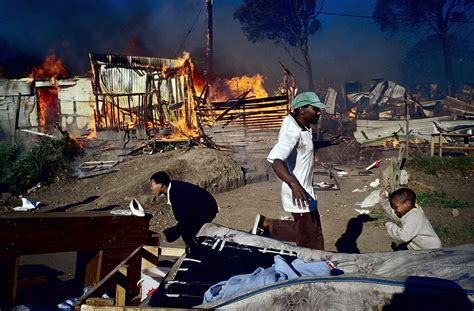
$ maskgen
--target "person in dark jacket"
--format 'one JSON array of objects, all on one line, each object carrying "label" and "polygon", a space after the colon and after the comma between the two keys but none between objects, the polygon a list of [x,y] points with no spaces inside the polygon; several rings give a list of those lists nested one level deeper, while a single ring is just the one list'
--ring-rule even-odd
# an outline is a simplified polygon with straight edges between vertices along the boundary
[{"label": "person in dark jacket", "polygon": [[171,205],[174,217],[177,222],[175,226],[164,229],[163,233],[168,242],[174,242],[181,236],[188,247],[191,245],[196,234],[205,223],[212,222],[218,211],[217,203],[213,196],[206,190],[196,185],[187,182],[176,180],[171,180],[167,173],[160,171],[152,175],[150,179],[150,186],[153,193],[157,195],[166,195],[168,205]]}]

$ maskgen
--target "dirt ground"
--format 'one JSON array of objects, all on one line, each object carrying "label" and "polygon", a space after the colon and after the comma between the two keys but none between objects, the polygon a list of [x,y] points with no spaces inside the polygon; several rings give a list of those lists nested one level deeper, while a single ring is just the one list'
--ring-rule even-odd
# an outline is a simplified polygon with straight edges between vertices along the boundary
[{"label": "dirt ground", "polygon": [[[158,170],[166,170],[175,178],[195,183],[213,192],[220,209],[214,223],[248,232],[252,228],[256,213],[275,218],[288,217],[281,206],[280,195],[281,182],[274,176],[268,181],[244,185],[244,178],[241,168],[224,152],[207,149],[196,149],[175,150],[156,154],[131,157],[118,164],[118,172],[86,179],[71,178],[58,181],[51,185],[45,186],[27,196],[28,198],[41,201],[44,205],[34,213],[42,213],[52,211],[70,213],[79,211],[98,210],[126,209],[131,199],[136,198],[141,202],[147,212],[153,214],[150,229],[159,232],[175,223],[172,213],[164,197],[155,198],[149,189],[148,180],[151,174]],[[357,202],[362,201],[370,192],[351,192],[357,188],[367,186],[379,176],[379,169],[375,169],[373,175],[359,175],[371,161],[390,155],[363,151],[359,157],[349,156],[359,151],[355,148],[349,152],[339,145],[331,151],[318,154],[321,161],[337,158],[341,164],[336,166],[347,171],[348,176],[338,178],[340,190],[334,191],[317,190],[318,206],[321,217],[326,250],[342,252],[360,253],[392,251],[391,245],[394,241],[386,233],[383,223],[389,219],[375,206],[369,215],[361,215],[355,210]],[[449,176],[427,176],[412,168],[410,186],[418,192],[444,191],[452,198],[466,200],[471,206],[457,210],[458,216],[451,208],[425,207],[424,210],[445,246],[450,246],[474,242],[474,202],[472,178]],[[24,278],[42,274],[49,281],[18,290],[19,303],[55,304],[64,299],[77,296],[82,287],[74,282],[75,252],[54,254],[21,256],[19,276]],[[117,158],[115,153],[107,152],[95,152],[82,160],[108,160]],[[315,182],[330,181],[325,170],[318,165],[315,174]],[[9,212],[20,200],[9,200],[7,205],[0,208],[0,212]],[[51,301],[46,301],[52,284],[61,289]],[[184,247],[181,239],[173,243],[163,243],[169,246]]]},{"label": "dirt ground", "polygon": [[[174,224],[174,218],[163,197],[157,198],[152,195],[147,182],[150,175],[156,170],[167,170],[173,178],[193,182],[215,193],[220,211],[214,223],[249,232],[251,228],[256,214],[263,214],[268,217],[278,218],[291,216],[283,211],[280,199],[281,182],[276,179],[242,186],[244,182],[240,167],[232,161],[226,153],[208,149],[195,148],[190,150],[176,150],[158,154],[136,156],[117,165],[118,172],[86,179],[69,179],[60,181],[30,194],[29,198],[40,201],[46,205],[36,212],[59,211],[68,212],[95,210],[125,209],[132,198],[138,198],[147,212],[153,214],[151,229],[158,232]],[[367,156],[362,163],[351,162],[346,165],[337,166],[348,172],[348,176],[338,178],[341,189],[336,191],[317,190],[319,210],[321,216],[326,249],[332,251],[363,252],[391,251],[391,241],[384,228],[383,223],[388,220],[378,207],[373,208],[370,217],[358,214],[356,203],[362,201],[370,192],[351,192],[357,188],[362,188],[377,178],[379,172],[375,169],[374,174],[367,176],[358,175],[374,156]],[[466,208],[458,210],[461,215],[454,217],[452,209],[428,207],[424,210],[446,246],[472,242],[472,222],[474,214],[474,208]],[[410,182],[417,191],[444,191],[455,198],[466,200],[474,207],[474,200],[471,194],[473,179],[458,177],[443,178],[423,175],[415,170],[411,174],[412,178]],[[331,181],[324,175],[324,170],[320,166],[315,174],[315,181]],[[171,245],[181,246],[183,241],[179,240]],[[345,232],[344,238],[336,245]]]}]

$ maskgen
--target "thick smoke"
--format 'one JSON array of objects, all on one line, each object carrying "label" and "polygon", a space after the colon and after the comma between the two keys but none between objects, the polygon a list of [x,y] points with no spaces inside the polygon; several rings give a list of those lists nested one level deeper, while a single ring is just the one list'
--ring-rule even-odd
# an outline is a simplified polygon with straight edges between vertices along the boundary
[{"label": "thick smoke", "polygon": [[[73,0],[67,1],[45,0],[21,0],[0,2],[0,18],[4,24],[0,29],[0,67],[4,67],[5,77],[21,77],[35,65],[40,64],[51,51],[64,60],[65,66],[72,75],[87,75],[89,70],[88,53],[130,54],[173,58],[181,55],[183,50],[189,51],[196,65],[201,68],[205,68],[206,20],[206,10],[205,5],[198,19],[197,14],[205,4],[205,0],[162,1],[152,0]],[[402,67],[407,47],[395,39],[387,39],[370,20],[321,15],[322,31],[311,37],[310,46],[315,81],[320,87],[340,86],[343,81],[382,78],[398,81],[402,76]],[[270,42],[253,44],[248,42],[240,28],[239,22],[232,15],[241,2],[234,0],[214,0],[214,68],[217,75],[228,77],[260,73],[267,77],[265,85],[270,94],[282,80],[283,72],[278,63],[280,61],[296,74],[299,84],[305,85],[306,78],[303,70],[295,64],[284,50]],[[325,5],[326,11],[371,15],[375,1],[334,1]],[[188,38],[184,40],[195,19],[195,24]]]}]

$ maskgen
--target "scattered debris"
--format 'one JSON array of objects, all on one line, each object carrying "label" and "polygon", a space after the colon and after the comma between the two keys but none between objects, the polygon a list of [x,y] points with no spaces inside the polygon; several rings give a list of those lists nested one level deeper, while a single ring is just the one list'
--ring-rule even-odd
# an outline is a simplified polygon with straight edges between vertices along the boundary
[{"label": "scattered debris", "polygon": [[361,189],[357,188],[351,191],[354,193],[357,192],[366,192],[370,189],[366,186],[363,186],[365,187]]},{"label": "scattered debris", "polygon": [[42,202],[26,199],[28,198],[21,197],[22,202],[22,206],[15,207],[14,210],[17,211],[28,211],[33,210],[39,207],[41,203]]},{"label": "scattered debris", "polygon": [[26,129],[21,129],[20,131],[36,135],[46,137],[53,139],[58,139],[58,137],[48,134],[35,131]]},{"label": "scattered debris", "polygon": [[94,177],[101,175],[117,172],[121,169],[109,169],[107,170],[103,170],[86,174],[78,174],[77,178],[80,179],[82,179]]},{"label": "scattered debris", "polygon": [[79,166],[77,174],[76,173],[77,178],[82,179],[101,175],[119,171],[119,169],[111,169],[116,165],[122,160],[114,160],[112,161],[93,161],[85,162]]},{"label": "scattered debris", "polygon": [[377,179],[369,184],[370,187],[373,188],[377,188],[380,184],[380,180],[378,177]]},{"label": "scattered debris", "polygon": [[377,160],[365,168],[366,172],[367,171],[375,167],[378,168],[380,165],[381,160]]},{"label": "scattered debris", "polygon": [[410,176],[408,172],[405,170],[401,170],[400,177],[400,184],[401,186],[405,186],[408,185],[409,180]]},{"label": "scattered debris", "polygon": [[42,185],[39,181],[35,186],[27,190],[27,194],[31,194],[30,193],[34,192],[42,186]]},{"label": "scattered debris", "polygon": [[360,208],[365,208],[372,207],[379,203],[379,190],[374,190],[376,191],[372,191],[368,196],[366,196],[362,202],[358,202],[355,204],[362,207]]}]

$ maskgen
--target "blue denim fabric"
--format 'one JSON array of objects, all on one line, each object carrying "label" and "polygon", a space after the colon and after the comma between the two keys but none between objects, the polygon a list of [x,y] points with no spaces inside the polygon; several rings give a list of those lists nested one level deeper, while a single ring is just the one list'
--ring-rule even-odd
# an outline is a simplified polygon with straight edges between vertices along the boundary
[{"label": "blue denim fabric", "polygon": [[256,269],[253,273],[233,276],[229,280],[220,282],[210,287],[204,295],[203,303],[208,303],[212,301],[229,297],[237,293],[251,289],[257,288],[278,282],[296,278],[300,276],[294,271],[295,270],[302,276],[325,276],[330,275],[330,270],[326,262],[314,262],[306,263],[300,259],[295,259],[292,263],[293,269],[289,265],[281,256],[277,255],[274,258],[274,264],[270,268],[264,269],[260,267]]}]

